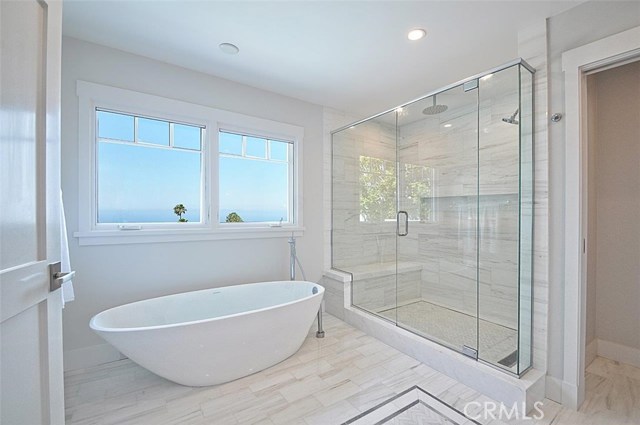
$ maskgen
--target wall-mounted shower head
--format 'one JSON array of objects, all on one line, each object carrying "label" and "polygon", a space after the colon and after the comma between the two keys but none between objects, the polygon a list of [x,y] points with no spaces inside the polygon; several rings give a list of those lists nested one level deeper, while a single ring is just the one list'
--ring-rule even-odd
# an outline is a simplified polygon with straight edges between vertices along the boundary
[{"label": "wall-mounted shower head", "polygon": [[448,109],[448,105],[438,104],[436,102],[436,97],[434,94],[433,98],[433,102],[432,106],[426,107],[422,112],[423,114],[428,115],[434,115],[439,114],[446,111]]},{"label": "wall-mounted shower head", "polygon": [[519,113],[519,107],[510,117],[502,118],[502,121],[506,123],[511,124],[517,125],[520,123],[519,122],[516,118]]}]

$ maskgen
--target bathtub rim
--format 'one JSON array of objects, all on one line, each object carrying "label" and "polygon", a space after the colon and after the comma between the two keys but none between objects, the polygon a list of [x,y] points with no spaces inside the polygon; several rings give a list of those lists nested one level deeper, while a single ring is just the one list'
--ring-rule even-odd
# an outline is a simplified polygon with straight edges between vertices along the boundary
[{"label": "bathtub rim", "polygon": [[[180,327],[190,325],[194,325],[226,319],[233,318],[284,307],[311,299],[319,295],[323,296],[325,290],[324,286],[314,282],[297,280],[295,281],[275,281],[257,282],[235,285],[231,285],[183,292],[145,299],[124,304],[106,309],[94,315],[90,320],[89,325],[92,330],[98,332],[130,332],[154,330]],[[262,308],[216,317],[170,324],[138,327],[115,328],[96,325],[96,318],[104,313],[127,306],[159,299],[166,298],[183,294],[204,292],[233,287],[242,287],[269,283],[305,283],[311,286],[316,286],[320,288],[318,293],[291,301]]]}]

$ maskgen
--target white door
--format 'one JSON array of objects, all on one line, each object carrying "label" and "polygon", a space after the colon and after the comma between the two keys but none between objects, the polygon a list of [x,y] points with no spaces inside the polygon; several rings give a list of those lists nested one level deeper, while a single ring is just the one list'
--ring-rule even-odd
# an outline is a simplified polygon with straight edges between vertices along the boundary
[{"label": "white door", "polygon": [[51,293],[49,264],[60,261],[60,128],[61,2],[52,0],[0,0],[0,312],[0,424],[8,425],[64,424],[61,300],[60,290]]}]

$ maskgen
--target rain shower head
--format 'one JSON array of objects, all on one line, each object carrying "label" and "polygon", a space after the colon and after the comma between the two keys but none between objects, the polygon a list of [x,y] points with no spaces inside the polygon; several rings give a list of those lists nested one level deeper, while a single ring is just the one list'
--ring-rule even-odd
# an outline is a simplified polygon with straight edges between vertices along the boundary
[{"label": "rain shower head", "polygon": [[423,114],[428,115],[434,115],[439,114],[446,111],[448,109],[448,105],[438,104],[436,102],[436,97],[434,94],[433,98],[433,102],[432,106],[426,107],[422,112]]},{"label": "rain shower head", "polygon": [[518,125],[519,123],[519,122],[516,118],[519,112],[519,107],[510,117],[502,118],[502,121],[506,123],[511,124]]}]

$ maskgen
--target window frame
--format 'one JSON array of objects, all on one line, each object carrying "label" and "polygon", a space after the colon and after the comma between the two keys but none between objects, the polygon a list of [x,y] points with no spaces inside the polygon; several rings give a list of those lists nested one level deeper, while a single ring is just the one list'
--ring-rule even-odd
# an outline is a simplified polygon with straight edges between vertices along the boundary
[{"label": "window frame", "polygon": [[[150,230],[154,229],[161,230],[165,229],[198,228],[209,228],[210,215],[208,209],[210,197],[208,191],[210,167],[208,158],[210,154],[207,141],[208,136],[207,126],[193,122],[176,121],[166,117],[162,117],[143,115],[134,112],[108,109],[97,106],[94,110],[94,156],[92,160],[94,168],[92,175],[93,181],[91,230],[127,230],[120,227],[145,226],[143,227]],[[120,142],[115,139],[101,138],[97,135],[98,127],[97,111],[114,113],[132,116],[135,124],[137,118],[153,119],[171,124],[180,124],[193,126],[201,128],[201,141],[200,158],[201,174],[200,183],[201,187],[200,202],[200,222],[194,222],[160,222],[102,223],[98,222],[98,153],[97,145],[103,140],[107,143],[118,143],[136,145],[150,149],[171,149],[175,146],[164,146],[138,140],[137,125],[134,124],[134,140],[130,142]]]},{"label": "window frame", "polygon": [[[73,233],[81,245],[169,242],[226,239],[246,239],[280,237],[288,237],[292,232],[297,236],[302,236],[304,230],[302,208],[302,155],[304,131],[301,127],[159,96],[78,80],[77,84],[78,110],[78,231]],[[203,170],[201,209],[201,222],[173,223],[136,223],[126,224],[124,229],[118,224],[97,223],[97,109],[183,124],[195,125],[203,128],[201,157]],[[271,140],[291,142],[293,146],[292,163],[290,167],[292,214],[292,221],[281,226],[275,223],[219,223],[219,150],[218,135],[221,130],[253,135]]]},{"label": "window frame", "polygon": [[[261,135],[250,129],[246,129],[236,126],[232,129],[227,125],[222,124],[217,133],[223,132],[236,134],[243,136],[243,147],[241,155],[229,154],[221,154],[225,156],[232,157],[245,158],[249,160],[255,160],[259,161],[264,159],[246,154],[245,149],[246,149],[244,137],[252,137],[265,139],[269,142],[272,141],[288,143],[292,145],[291,150],[291,157],[286,161],[276,161],[274,162],[286,163],[290,164],[288,168],[289,193],[288,208],[290,212],[290,220],[281,224],[277,221],[232,223],[220,222],[221,218],[219,215],[219,201],[216,206],[217,227],[221,229],[244,228],[259,228],[267,226],[271,228],[276,227],[290,227],[295,226],[296,220],[296,212],[297,206],[295,201],[297,192],[296,183],[296,163],[297,165],[296,151],[297,147],[295,141],[285,139],[276,135],[266,135],[264,130]],[[219,162],[220,154],[218,145],[217,157]],[[269,147],[267,147],[267,156]]]}]

